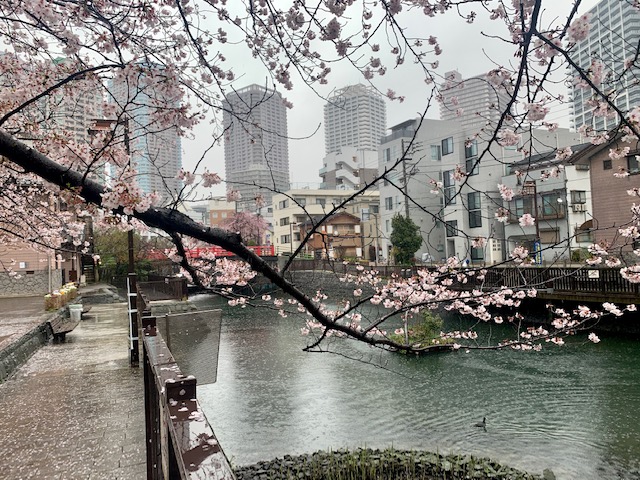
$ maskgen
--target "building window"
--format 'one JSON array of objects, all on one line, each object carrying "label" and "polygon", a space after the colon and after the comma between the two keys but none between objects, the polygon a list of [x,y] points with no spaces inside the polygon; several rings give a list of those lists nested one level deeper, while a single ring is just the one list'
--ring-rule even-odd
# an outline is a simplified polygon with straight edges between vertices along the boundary
[{"label": "building window", "polygon": [[326,203],[326,199],[324,198],[316,198],[316,199],[315,203],[324,207]]},{"label": "building window", "polygon": [[571,200],[572,204],[585,204],[586,202],[586,191],[577,191],[573,190],[572,192],[571,190]]},{"label": "building window", "polygon": [[473,192],[467,194],[469,226],[471,228],[482,227],[481,202],[480,192]]},{"label": "building window", "polygon": [[443,172],[443,192],[444,204],[445,206],[457,203],[456,202],[456,190],[454,176],[453,177],[454,171],[452,170],[448,170]]},{"label": "building window", "polygon": [[522,197],[514,199],[514,207],[512,210],[516,217],[520,218],[523,215],[527,213],[533,215],[533,209],[532,207],[533,203],[531,197]]},{"label": "building window", "polygon": [[558,229],[553,229],[549,230],[540,230],[540,243],[545,244],[549,244],[554,245],[560,242],[559,233]]},{"label": "building window", "polygon": [[441,149],[440,145],[431,145],[431,159],[435,161],[437,161],[441,160]]},{"label": "building window", "polygon": [[639,164],[637,157],[634,155],[635,156],[631,156],[627,157],[627,162],[628,172],[631,174],[636,174],[640,171]]},{"label": "building window", "polygon": [[285,218],[281,218],[279,221],[280,226],[284,226],[289,225],[290,221],[289,222],[289,217],[283,217]]},{"label": "building window", "polygon": [[470,158],[465,161],[465,169],[466,173],[468,176],[477,175],[479,172],[479,162],[477,158]]},{"label": "building window", "polygon": [[389,233],[390,229],[390,220],[385,220],[385,232],[388,233]]},{"label": "building window", "polygon": [[448,155],[453,153],[453,137],[449,137],[447,138],[442,140],[441,145],[442,156]]},{"label": "building window", "polygon": [[471,260],[474,261],[479,261],[484,260],[484,249],[482,248],[476,247],[472,247],[470,252]]},{"label": "building window", "polygon": [[544,194],[541,196],[542,200],[542,215],[546,217],[559,217],[564,215],[563,203],[558,200],[561,200],[561,194],[558,192],[552,192],[554,193]]},{"label": "building window", "polygon": [[449,237],[453,237],[457,236],[458,232],[458,224],[457,220],[449,220],[451,221],[446,221],[446,236]]},{"label": "building window", "polygon": [[389,162],[391,159],[391,149],[389,148],[387,148],[383,150],[384,162]]},{"label": "building window", "polygon": [[212,214],[213,218],[216,218],[217,220],[218,216],[218,212],[213,212]]},{"label": "building window", "polygon": [[612,160],[610,159],[605,159],[603,162],[603,169],[606,170],[612,169]]},{"label": "building window", "polygon": [[393,197],[386,197],[385,200],[385,210],[393,210]]},{"label": "building window", "polygon": [[370,205],[370,211],[375,214],[379,213],[379,206],[376,204],[372,205]]},{"label": "building window", "polygon": [[578,228],[575,229],[575,234],[576,242],[581,243],[593,243],[593,236],[591,230],[587,228],[584,229]]},{"label": "building window", "polygon": [[278,208],[281,209],[288,208],[289,204],[289,200],[287,199],[285,200],[283,200],[278,203]]},{"label": "building window", "polygon": [[221,215],[222,218],[227,218],[227,213],[225,212],[224,211]]},{"label": "building window", "polygon": [[293,236],[294,240],[294,241],[298,242],[301,241],[301,237],[300,232],[294,232]]},{"label": "building window", "polygon": [[290,235],[288,234],[284,235],[281,235],[281,239],[280,243],[285,244],[289,244],[291,239]]},{"label": "building window", "polygon": [[294,198],[294,202],[298,204],[301,207],[305,207],[306,205],[306,198],[304,197],[300,197],[298,198]]},{"label": "building window", "polygon": [[465,158],[468,159],[473,157],[477,157],[478,152],[477,147],[477,142],[476,140],[472,140],[465,143]]}]

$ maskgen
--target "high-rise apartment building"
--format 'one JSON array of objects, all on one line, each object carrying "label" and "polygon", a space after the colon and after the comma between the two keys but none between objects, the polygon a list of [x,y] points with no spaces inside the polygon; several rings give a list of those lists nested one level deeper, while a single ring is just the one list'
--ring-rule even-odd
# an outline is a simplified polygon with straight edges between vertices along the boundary
[{"label": "high-rise apartment building", "polygon": [[76,95],[56,94],[47,99],[47,108],[51,109],[50,118],[50,122],[46,122],[48,127],[54,129],[63,129],[73,140],[81,142],[89,140],[89,130],[94,120],[102,116],[102,107],[103,101],[102,90],[95,88],[91,88],[90,84],[79,82],[79,87],[76,91]]},{"label": "high-rise apartment building", "polygon": [[182,187],[182,183],[177,177],[179,171],[182,167],[182,157],[181,138],[176,127],[165,125],[157,119],[156,112],[163,107],[176,108],[180,106],[177,101],[172,101],[155,88],[156,82],[161,81],[162,67],[158,66],[157,78],[146,81],[143,76],[136,77],[137,81],[133,83],[131,78],[126,79],[118,77],[110,82],[110,100],[126,110],[122,116],[121,125],[127,132],[131,162],[138,173],[137,181],[141,189],[147,193],[158,192],[164,204],[176,197]]},{"label": "high-rise apartment building", "polygon": [[[602,87],[605,92],[615,92],[615,104],[624,112],[640,104],[640,84],[633,69],[625,69],[625,60],[635,57],[640,39],[640,13],[633,2],[618,0],[602,0],[589,11],[590,19],[590,30],[587,38],[577,43],[573,57],[574,61],[581,69],[588,70],[594,60],[604,63],[604,76]],[[571,126],[575,128],[585,125],[601,130],[607,130],[617,125],[619,119],[615,116],[606,117],[602,116],[594,117],[593,112],[596,106],[592,101],[593,92],[572,83],[570,88],[571,106]],[[572,77],[576,76],[576,71],[569,71]]]},{"label": "high-rise apartment building", "polygon": [[288,135],[286,106],[280,93],[256,84],[252,84],[227,95],[223,103],[225,174],[228,189],[237,189],[242,196],[238,206],[244,210],[255,208],[255,198],[260,193],[269,204],[274,191],[285,191],[289,189],[289,181]]},{"label": "high-rise apartment building", "polygon": [[324,107],[325,148],[327,154],[339,151],[340,147],[347,146],[354,147],[359,150],[370,150],[377,151],[380,139],[386,132],[386,107],[384,97],[370,87],[360,84],[345,87],[336,91],[328,100]]},{"label": "high-rise apartment building", "polygon": [[505,88],[493,85],[485,74],[463,79],[459,71],[455,70],[445,73],[445,81],[440,87],[442,98],[440,105],[440,120],[455,121],[463,128],[477,128],[488,124],[495,125],[499,120],[501,115],[509,100],[509,94]]},{"label": "high-rise apartment building", "polygon": [[328,100],[324,107],[325,148],[326,154],[320,174],[322,178],[322,188],[333,189],[349,189],[360,188],[377,174],[377,151],[381,138],[386,134],[386,106],[384,97],[372,88],[357,84],[338,89]]}]

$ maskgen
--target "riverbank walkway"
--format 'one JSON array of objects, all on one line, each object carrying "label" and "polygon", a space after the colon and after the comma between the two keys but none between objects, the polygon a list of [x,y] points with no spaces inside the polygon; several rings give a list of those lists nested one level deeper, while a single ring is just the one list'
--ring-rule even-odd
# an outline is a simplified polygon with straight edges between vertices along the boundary
[{"label": "riverbank walkway", "polygon": [[[2,460],[0,478],[55,480],[136,479],[146,478],[144,408],[142,368],[129,367],[128,322],[125,303],[93,304],[89,313],[72,332],[68,333],[64,343],[50,343],[43,346],[0,387],[0,456]],[[0,299],[0,350],[47,319],[42,297],[30,299]],[[98,295],[107,287],[99,284],[80,288],[80,295],[89,299],[92,292]]]}]

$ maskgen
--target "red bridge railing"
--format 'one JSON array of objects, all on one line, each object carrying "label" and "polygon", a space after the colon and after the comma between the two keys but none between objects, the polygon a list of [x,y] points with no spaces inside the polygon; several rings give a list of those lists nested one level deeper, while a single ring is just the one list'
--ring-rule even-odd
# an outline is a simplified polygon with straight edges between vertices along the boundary
[{"label": "red bridge railing", "polygon": [[[235,254],[218,246],[209,246],[205,247],[198,247],[190,249],[186,251],[189,258],[199,258],[205,255],[209,255],[213,254],[217,257],[228,257],[235,256]],[[259,256],[275,256],[275,249],[273,245],[259,245],[255,246],[247,246],[247,248],[251,250]],[[165,260],[168,256],[168,251],[163,251],[155,250],[147,253],[147,258],[151,260]]]}]

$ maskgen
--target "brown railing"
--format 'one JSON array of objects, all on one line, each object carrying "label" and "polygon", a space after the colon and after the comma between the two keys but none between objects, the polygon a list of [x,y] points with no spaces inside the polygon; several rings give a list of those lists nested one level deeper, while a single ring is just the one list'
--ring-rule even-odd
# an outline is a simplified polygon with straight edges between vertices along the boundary
[{"label": "brown railing", "polygon": [[148,297],[138,289],[138,310],[142,325],[145,410],[147,461],[147,480],[174,479],[178,480],[209,478],[221,480],[235,480],[235,475],[212,429],[205,416],[197,399],[197,380],[192,376],[183,375],[167,345],[157,329],[155,317],[150,315],[150,303]]},{"label": "brown railing", "polygon": [[[345,264],[344,262],[339,260],[317,259],[294,259],[290,265],[289,270],[294,271],[331,271],[343,274],[348,273],[358,273],[357,269],[358,265],[350,262]],[[380,264],[376,266],[370,265],[363,265],[367,269],[374,269],[380,272],[380,276],[390,276],[393,274],[400,276],[410,276],[416,272],[418,268],[422,268],[422,266],[408,266]]]},{"label": "brown railing", "polygon": [[[579,297],[580,301],[638,301],[640,297],[640,284],[631,283],[622,277],[619,268],[581,266],[554,267],[538,266],[524,267],[504,266],[487,267],[487,274],[481,282],[469,277],[467,283],[458,285],[454,283],[453,288],[460,288],[464,289],[479,288],[489,289],[504,286],[515,288],[523,288],[536,287],[541,298],[575,299]],[[357,264],[324,259],[295,259],[290,266],[291,271],[331,271],[339,273],[357,273]],[[378,270],[381,276],[388,277],[394,274],[401,277],[408,277],[416,273],[417,269],[435,267],[424,265],[405,266],[391,265],[377,265],[364,268]]]},{"label": "brown railing", "polygon": [[524,267],[512,268],[494,268],[488,269],[485,285],[493,287],[503,285],[511,287],[526,286],[533,286],[539,289],[547,289],[556,293],[569,293],[613,295],[624,297],[632,297],[640,295],[640,285],[630,282],[622,277],[619,268],[567,267]]}]

